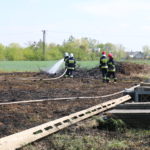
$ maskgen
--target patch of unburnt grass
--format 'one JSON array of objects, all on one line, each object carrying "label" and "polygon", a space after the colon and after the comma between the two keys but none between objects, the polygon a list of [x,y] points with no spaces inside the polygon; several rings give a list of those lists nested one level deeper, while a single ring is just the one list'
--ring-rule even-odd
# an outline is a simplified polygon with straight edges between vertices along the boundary
[{"label": "patch of unburnt grass", "polygon": [[[115,128],[111,129],[111,130],[107,128],[100,128],[98,123],[95,120],[95,118],[93,118],[89,121],[81,122],[57,133],[49,136],[46,138],[37,142],[35,142],[31,145],[28,146],[28,150],[43,150],[42,145],[44,145],[44,150],[96,150],[145,150],[149,150],[150,148],[150,140],[149,142],[150,136],[150,130],[136,129],[130,129],[126,128],[123,132]],[[27,150],[26,147],[25,147],[20,150]]]}]

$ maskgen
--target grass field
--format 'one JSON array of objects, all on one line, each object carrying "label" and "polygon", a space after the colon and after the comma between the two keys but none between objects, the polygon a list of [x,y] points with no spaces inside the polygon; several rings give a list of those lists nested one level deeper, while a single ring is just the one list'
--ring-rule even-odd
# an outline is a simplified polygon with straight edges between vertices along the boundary
[{"label": "grass field", "polygon": [[20,72],[27,71],[31,71],[35,72],[39,71],[39,68],[44,69],[50,67],[57,62],[55,61],[1,61],[0,64],[0,71],[3,72],[10,72],[14,71],[17,72],[22,71]]},{"label": "grass field", "polygon": [[[37,72],[41,69],[44,70],[49,68],[53,66],[51,65],[53,65],[58,61],[0,61],[0,72],[24,72],[26,71],[31,72],[29,71],[33,72]],[[77,61],[77,67],[84,68],[88,68],[86,69],[92,68],[99,65],[99,60],[95,61]],[[124,62],[130,62],[140,64],[150,64],[150,60],[127,60]]]},{"label": "grass field", "polygon": [[[51,65],[53,65],[58,61],[0,61],[0,72],[22,72],[26,71],[37,72],[41,69],[44,70],[49,68],[53,66]],[[96,66],[100,62],[96,61],[79,61],[81,62],[77,62],[77,66],[79,67],[86,68],[91,68]]]},{"label": "grass field", "polygon": [[134,59],[136,60],[125,60],[125,62],[130,62],[140,64],[150,64],[150,60],[142,59],[143,60],[136,59],[138,60]]}]

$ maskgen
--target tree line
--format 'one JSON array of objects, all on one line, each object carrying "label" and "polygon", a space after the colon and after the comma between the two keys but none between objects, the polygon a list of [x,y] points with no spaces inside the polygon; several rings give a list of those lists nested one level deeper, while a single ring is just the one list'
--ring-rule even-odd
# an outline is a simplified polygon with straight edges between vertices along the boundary
[{"label": "tree line", "polygon": [[30,42],[26,47],[22,47],[18,44],[17,43],[13,43],[7,46],[5,46],[2,44],[0,44],[0,60],[16,61],[19,60],[30,60],[30,61],[34,60],[38,61],[45,60],[58,60],[64,57],[64,52],[73,53],[76,59],[80,61],[81,60],[96,60],[99,58],[102,51],[106,51],[108,54],[109,52],[113,53],[114,57],[117,59],[125,58],[126,56],[125,48],[121,45],[116,45],[111,43],[107,43],[103,44],[104,43],[99,43],[97,40],[89,38],[83,38],[77,39],[72,36],[71,36],[61,44],[50,43],[50,44],[45,43],[45,56],[43,53],[43,43],[42,41],[36,42]]}]

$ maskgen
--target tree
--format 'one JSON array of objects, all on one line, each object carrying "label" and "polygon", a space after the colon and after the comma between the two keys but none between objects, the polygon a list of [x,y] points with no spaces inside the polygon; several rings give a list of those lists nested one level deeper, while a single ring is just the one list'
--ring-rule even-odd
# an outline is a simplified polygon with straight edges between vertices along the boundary
[{"label": "tree", "polygon": [[[97,40],[85,37],[77,39],[72,36],[70,36],[62,45],[54,44],[56,43],[45,44],[46,49],[45,54],[46,61],[47,60],[54,60],[63,58],[65,52],[72,53],[73,53],[76,59],[79,60],[98,60],[102,51],[106,51],[108,55],[108,53],[112,52],[115,57],[115,58],[119,59],[124,57],[125,55],[124,47],[121,45],[115,45],[111,43],[107,43],[103,44],[104,43],[99,43]],[[43,43],[40,39],[38,42],[29,42],[27,46],[23,48],[19,44],[15,43],[11,43],[10,45],[6,47],[1,44],[0,47],[0,59],[3,60],[43,60],[43,51],[42,47]],[[100,49],[100,52],[97,50]],[[145,47],[144,51],[146,49]]]},{"label": "tree", "polygon": [[23,60],[24,59],[22,51],[22,48],[19,44],[15,43],[11,43],[7,48],[6,46],[4,53],[6,61],[7,60],[12,60],[10,61],[17,60]]},{"label": "tree", "polygon": [[142,50],[144,54],[145,59],[146,58],[149,58],[150,52],[150,47],[148,45],[144,45],[146,46],[143,46]]},{"label": "tree", "polygon": [[0,44],[0,60],[5,60],[5,54],[4,56],[5,49],[4,45]]}]

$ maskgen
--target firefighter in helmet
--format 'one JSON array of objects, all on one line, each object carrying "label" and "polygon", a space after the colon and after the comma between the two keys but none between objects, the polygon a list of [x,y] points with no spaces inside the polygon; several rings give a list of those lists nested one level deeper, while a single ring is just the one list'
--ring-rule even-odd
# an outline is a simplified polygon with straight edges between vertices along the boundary
[{"label": "firefighter in helmet", "polygon": [[107,69],[108,69],[107,61],[108,61],[106,56],[106,52],[104,51],[103,50],[102,55],[100,59],[100,65],[99,66],[102,73],[103,82],[106,82]]},{"label": "firefighter in helmet", "polygon": [[69,57],[66,62],[67,64],[67,71],[65,77],[73,77],[73,73],[75,69],[76,65],[76,61],[72,52],[69,56]]},{"label": "firefighter in helmet", "polygon": [[109,58],[107,63],[108,67],[107,77],[106,81],[109,82],[111,77],[112,77],[112,78],[114,81],[115,83],[117,81],[116,74],[116,69],[115,64],[112,53],[110,53],[108,54],[108,58]]}]

